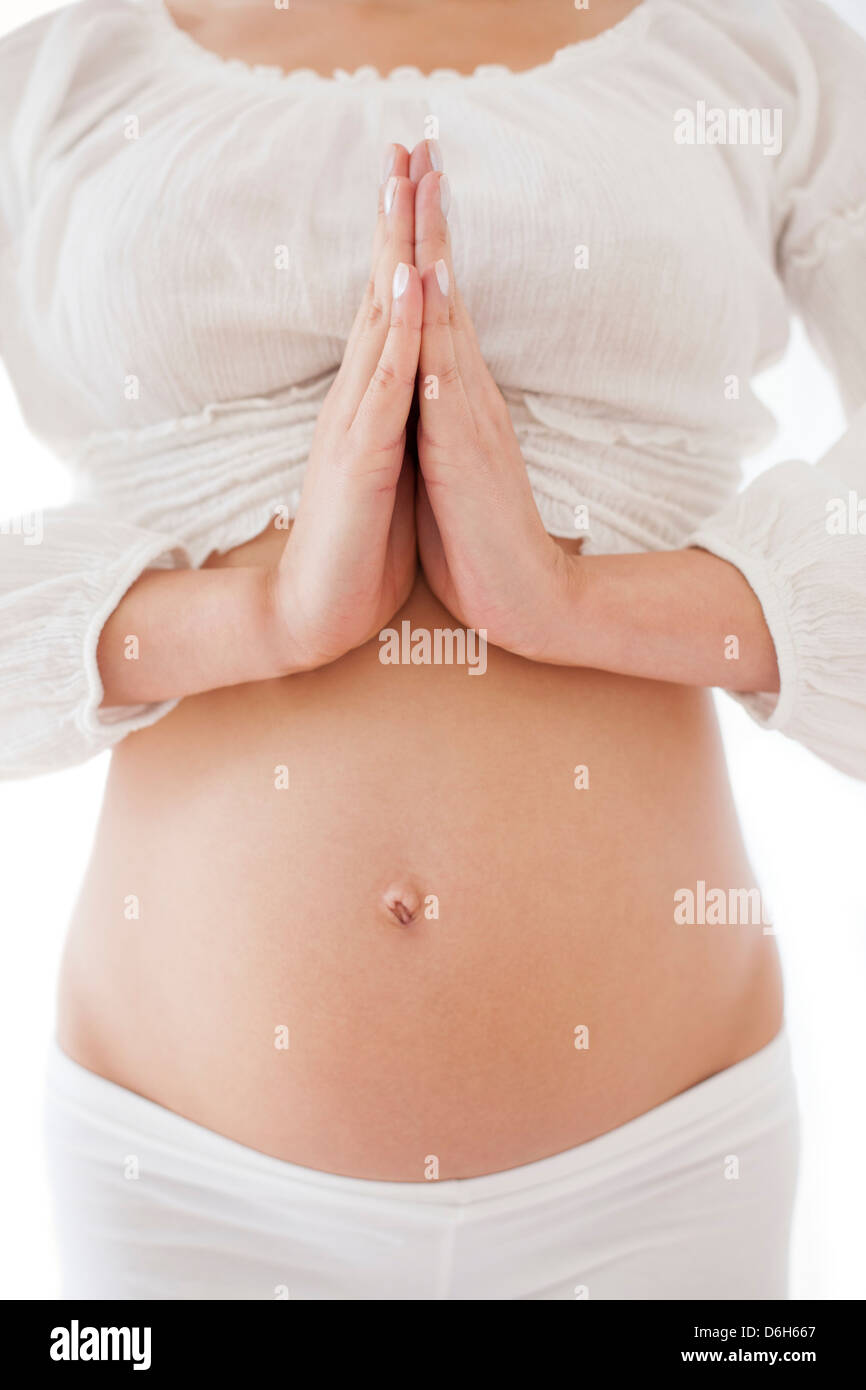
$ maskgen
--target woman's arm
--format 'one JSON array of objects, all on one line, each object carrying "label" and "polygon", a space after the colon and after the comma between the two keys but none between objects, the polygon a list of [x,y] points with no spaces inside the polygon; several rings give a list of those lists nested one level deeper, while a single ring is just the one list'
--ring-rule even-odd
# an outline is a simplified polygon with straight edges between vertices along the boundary
[{"label": "woman's arm", "polygon": [[417,559],[414,525],[414,476],[404,464],[406,424],[413,398],[420,340],[421,288],[413,260],[414,189],[408,177],[409,157],[405,148],[392,145],[390,165],[394,172],[380,192],[371,274],[340,369],[318,418],[298,512],[278,566],[143,574],[107,619],[99,640],[98,660],[106,707],[180,697],[223,686],[280,676],[326,664],[370,638],[402,604],[414,581]]},{"label": "woman's arm", "polygon": [[193,570],[183,540],[128,524],[106,508],[79,505],[41,517],[39,538],[11,533],[0,536],[0,630],[3,660],[0,678],[0,776],[27,776],[79,763],[166,714],[177,699],[202,690],[273,677],[325,664],[369,639],[403,603],[415,580],[414,469],[404,466],[406,422],[412,405],[420,339],[421,287],[413,262],[414,190],[408,176],[408,151],[395,145],[390,149],[392,176],[380,193],[371,274],[339,372],[319,415],[298,511],[277,566]]},{"label": "woman's arm", "polygon": [[288,674],[297,667],[292,664],[289,633],[279,621],[274,600],[273,568],[238,568],[146,572],[132,586],[108,618],[100,635],[96,656],[103,688],[103,708],[175,699],[219,687]]},{"label": "woman's arm", "polygon": [[[676,552],[611,556],[568,556],[544,531],[506,404],[487,370],[454,277],[439,173],[428,169],[419,176],[416,198],[416,262],[422,274],[424,313],[420,362],[422,379],[437,378],[438,392],[422,394],[419,411],[417,527],[422,564],[432,589],[465,626],[486,630],[487,640],[533,660],[596,666],[616,672],[692,684],[719,685],[739,696],[756,719],[786,733],[845,771],[866,779],[866,504],[866,404],[853,416],[847,433],[815,468],[795,460],[767,470],[711,517]],[[854,218],[835,216],[798,249],[787,277],[799,276],[799,300],[833,358],[848,401],[855,406],[866,398],[866,262],[863,237],[853,232]],[[413,153],[413,165],[425,158],[421,147]]]},{"label": "woman's arm", "polygon": [[562,606],[555,619],[549,639],[558,655],[546,657],[569,664],[583,665],[639,677],[742,691],[778,692],[779,676],[774,645],[760,602],[738,568],[700,549],[686,549],[648,554],[600,556],[563,556]]},{"label": "woman's arm", "polygon": [[423,566],[432,587],[446,606],[468,626],[486,630],[488,640],[533,660],[595,667],[633,676],[741,690],[777,691],[778,679],[774,645],[759,601],[738,569],[699,549],[649,554],[586,557],[567,553],[544,531],[530,488],[520,448],[506,406],[483,361],[472,324],[454,280],[440,174],[430,170],[424,145],[411,156],[418,183],[416,199],[416,260],[424,288],[424,314],[420,362],[421,378],[438,380],[438,393],[420,392],[418,533]]}]

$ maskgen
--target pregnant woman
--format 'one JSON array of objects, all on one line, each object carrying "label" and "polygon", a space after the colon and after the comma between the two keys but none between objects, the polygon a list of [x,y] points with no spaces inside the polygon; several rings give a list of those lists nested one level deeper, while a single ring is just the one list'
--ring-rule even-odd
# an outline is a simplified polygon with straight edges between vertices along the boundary
[{"label": "pregnant woman", "polygon": [[[100,1298],[501,1299],[784,1298],[797,1128],[777,952],[733,810],[710,688],[727,687],[753,714],[852,774],[866,776],[866,537],[828,522],[828,506],[865,484],[866,248],[865,49],[818,0],[647,0],[577,9],[565,0],[166,6],[159,0],[82,0],[12,35],[2,47],[3,352],[29,422],[72,461],[81,487],[69,509],[43,517],[41,545],[3,537],[1,574],[3,769],[27,776],[113,749],[102,816],[65,950],[47,1113],[66,1293]],[[851,429],[819,467],[782,462],[737,495],[738,463],[773,427],[748,383],[784,349],[793,305],[839,376]]]}]

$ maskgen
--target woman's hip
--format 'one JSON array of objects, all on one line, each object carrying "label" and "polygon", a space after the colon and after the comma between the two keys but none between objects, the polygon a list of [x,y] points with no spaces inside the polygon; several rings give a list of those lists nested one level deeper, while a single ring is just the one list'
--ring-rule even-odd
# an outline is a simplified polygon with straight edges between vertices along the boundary
[{"label": "woman's hip", "polygon": [[486,1300],[785,1298],[788,1236],[797,1170],[797,1108],[788,1047],[784,1031],[760,1051],[608,1133],[546,1159],[478,1177],[439,1180],[437,1154],[427,1154],[423,1182],[393,1182],[345,1177],[286,1162],[229,1140],[88,1071],[55,1048],[49,1066],[46,1127],[66,1296],[127,1299]]}]

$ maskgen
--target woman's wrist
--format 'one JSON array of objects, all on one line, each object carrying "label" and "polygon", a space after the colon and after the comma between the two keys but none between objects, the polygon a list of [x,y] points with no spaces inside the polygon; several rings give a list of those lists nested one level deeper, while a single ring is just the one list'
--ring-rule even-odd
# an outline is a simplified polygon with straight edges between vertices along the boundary
[{"label": "woman's wrist", "polygon": [[130,588],[107,620],[98,639],[97,659],[104,692],[102,706],[112,707],[176,699],[213,689],[283,676],[297,669],[290,639],[275,607],[273,569],[262,567],[231,567],[196,570],[147,570]]},{"label": "woman's wrist", "polygon": [[516,653],[527,659],[543,663],[572,666],[590,665],[588,658],[590,647],[587,637],[590,626],[591,595],[588,591],[588,573],[579,556],[554,545],[551,551],[551,568],[539,590],[543,595],[531,647]]},{"label": "woman's wrist", "polygon": [[744,692],[776,692],[780,686],[774,644],[759,601],[742,574],[735,567],[705,551],[690,548],[676,551],[592,556],[563,554],[553,599],[540,629],[545,633],[544,648],[534,659],[561,664],[592,667],[630,676]]},{"label": "woman's wrist", "polygon": [[285,599],[286,587],[284,570],[278,565],[269,567],[261,572],[261,590],[257,597],[255,629],[263,663],[272,667],[268,675],[258,679],[282,677],[314,669],[323,662],[317,661],[301,648],[292,624],[293,614],[288,610]]}]

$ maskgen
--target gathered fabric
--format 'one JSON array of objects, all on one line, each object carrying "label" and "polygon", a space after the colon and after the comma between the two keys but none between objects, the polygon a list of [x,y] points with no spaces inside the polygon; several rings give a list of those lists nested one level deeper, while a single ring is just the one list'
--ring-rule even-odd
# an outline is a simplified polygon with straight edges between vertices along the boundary
[{"label": "gathered fabric", "polygon": [[[581,536],[585,555],[701,546],[740,568],[759,598],[777,650],[781,691],[738,696],[758,722],[783,731],[844,771],[866,777],[866,288],[866,151],[856,133],[866,125],[866,46],[819,0],[644,0],[618,25],[522,73],[489,63],[473,71],[284,71],[218,58],[179,29],[161,0],[79,0],[10,34],[0,48],[0,348],[29,426],[70,464],[78,487],[73,505],[40,515],[38,528],[4,525],[0,537],[0,775],[22,776],[80,762],[166,714],[173,702],[105,710],[95,651],[104,621],[146,567],[195,567],[296,513],[317,415],[338,367],[364,289],[382,148],[438,132],[454,196],[450,216],[456,274],[486,362],[508,405],[542,523],[554,536]],[[769,441],[774,426],[751,381],[784,351],[792,312],[800,315],[836,379],[850,419],[847,434],[816,467],[787,459],[738,492],[742,459]]]}]

